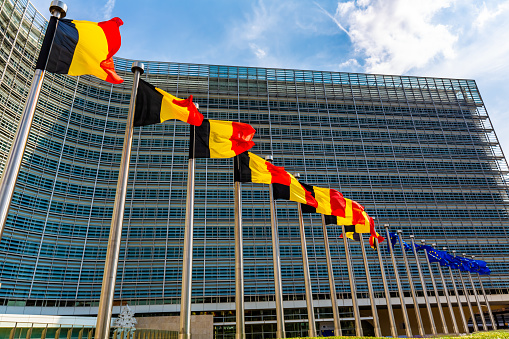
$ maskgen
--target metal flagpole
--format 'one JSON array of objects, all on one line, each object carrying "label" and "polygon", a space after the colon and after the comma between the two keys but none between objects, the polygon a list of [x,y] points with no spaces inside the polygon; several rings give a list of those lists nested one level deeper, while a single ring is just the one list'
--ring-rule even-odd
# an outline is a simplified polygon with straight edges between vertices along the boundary
[{"label": "metal flagpole", "polygon": [[[194,214],[195,177],[195,165],[194,150],[192,148],[193,156],[189,157],[188,164],[187,192],[186,203],[186,213],[184,234],[183,255],[182,280],[180,316],[179,335],[179,339],[191,339],[191,305],[192,283],[193,248]],[[189,146],[194,148],[194,141],[193,144]],[[195,103],[196,109],[199,106]],[[195,128],[193,125],[189,128]]]},{"label": "metal flagpole", "polygon": [[334,277],[331,257],[328,237],[324,214],[321,215],[325,250],[326,256],[328,274],[332,308],[334,321],[334,336],[342,336],[342,332],[341,328],[340,319],[337,300],[337,296]]},{"label": "metal flagpole", "polygon": [[[280,258],[279,237],[276,217],[276,213],[273,194],[273,186],[269,184],[270,204],[271,222],[273,262],[274,270],[275,295],[277,327],[276,332],[276,338],[286,338],[283,303],[282,290],[281,265]],[[273,157],[269,155],[264,159],[272,163]]]},{"label": "metal flagpole", "polygon": [[[375,335],[377,337],[382,337],[378,314],[376,305],[375,300],[373,288],[371,283],[371,279],[369,267],[367,259],[366,251],[364,245],[363,234],[359,232],[359,237],[360,243],[363,259],[369,294],[371,306]],[[392,312],[392,307],[391,310]]]},{"label": "metal flagpole", "polygon": [[[433,336],[437,334],[436,327],[428,296],[428,293],[425,280],[424,279],[418,254],[415,246],[414,235],[409,235],[410,239],[411,239],[412,249],[415,258],[419,276],[421,283],[425,302],[427,309]],[[436,292],[436,288],[432,274],[432,272],[430,272],[432,279],[433,285]],[[437,302],[441,311],[440,303],[440,299],[439,301],[438,296],[436,293],[437,297]],[[445,323],[445,322],[442,317],[442,322]],[[442,312],[440,316],[443,316]]]},{"label": "metal flagpole", "polygon": [[[485,291],[481,278],[480,274],[478,272],[478,279],[481,289],[487,308],[492,324],[492,328],[493,330],[497,330],[497,326],[496,321],[494,317]],[[475,260],[475,256],[471,256],[473,257],[471,258]]]},{"label": "metal flagpole", "polygon": [[[3,175],[0,181],[0,238],[1,238],[7,218],[18,175],[29,135],[36,108],[37,103],[42,86],[45,73],[45,69],[36,69],[33,76],[31,86],[28,95],[20,120],[16,134],[13,140],[11,149],[6,161]],[[49,9],[53,17],[60,19],[66,17],[67,6],[63,1],[52,1]],[[58,27],[58,20],[56,20],[56,26],[53,35]],[[53,40],[54,36],[50,38]]]},{"label": "metal flagpole", "polygon": [[352,299],[352,305],[354,316],[354,320],[355,326],[356,336],[360,337],[363,336],[361,323],[360,318],[360,313],[357,298],[355,279],[349,251],[349,245],[347,239],[344,225],[342,225],[342,229],[344,246],[347,265],[350,286]]},{"label": "metal flagpole", "polygon": [[[451,319],[453,323],[454,333],[458,334],[459,335],[460,334],[457,322],[455,316],[452,304],[450,298],[446,283],[441,267],[440,263],[437,263],[437,265],[441,279],[444,291],[444,295],[445,295],[449,310]],[[426,249],[425,251],[426,257],[429,265],[431,267],[427,253]],[[422,240],[421,241],[424,245],[425,241],[426,240]],[[432,248],[436,246],[436,244],[432,244]],[[459,305],[459,308],[461,308],[461,305]]]},{"label": "metal flagpole", "polygon": [[[459,275],[461,284],[463,289],[466,301],[472,318],[473,326],[475,332],[479,331],[477,324],[477,320],[476,320],[470,300],[468,291],[464,282],[461,272],[461,270],[458,270]],[[452,252],[454,256],[455,256],[456,251],[454,249]]]},{"label": "metal flagpole", "polygon": [[409,319],[404,298],[404,296],[399,275],[395,258],[394,251],[390,243],[389,227],[388,223],[383,226],[385,227],[388,244],[390,251],[393,267],[399,295],[404,322],[405,326],[406,336],[410,339],[412,336],[412,331],[411,331]]},{"label": "metal flagpole", "polygon": [[[476,302],[479,312],[483,326],[484,331],[488,331],[488,329],[484,315],[481,306],[476,287],[474,284],[470,271],[467,271],[469,279],[475,298]],[[467,254],[463,253],[463,257],[466,257],[466,255]]]},{"label": "metal flagpole", "polygon": [[389,317],[391,334],[395,339],[398,335],[392,305],[390,293],[385,273],[383,261],[379,244],[377,238],[375,238],[374,241],[376,248],[378,256],[380,269],[381,269],[382,281],[383,283],[386,300]]},{"label": "metal flagpole", "polygon": [[243,339],[246,337],[245,330],[244,293],[243,246],[242,212],[242,207],[241,184],[240,182],[235,181],[234,185],[235,191],[234,205],[235,213],[235,228],[234,232],[235,242],[235,286],[236,322],[236,339]]},{"label": "metal flagpole", "polygon": [[108,243],[100,298],[96,326],[95,339],[105,339],[109,338],[109,334],[114,295],[121,241],[126,196],[133,135],[133,124],[137,91],[140,76],[144,71],[144,64],[139,62],[133,62],[131,70],[134,74],[133,84],[132,89],[127,120],[118,180]]},{"label": "metal flagpole", "polygon": [[[433,288],[434,289],[435,297],[439,312],[442,324],[443,332],[445,334],[449,334],[448,328],[446,323],[444,314],[440,299],[440,297],[437,286],[435,280],[432,267],[430,262],[429,260],[428,253],[426,249],[424,249],[424,253],[426,258],[427,265],[429,270]],[[420,240],[423,245],[425,244],[425,240]],[[448,296],[446,292],[445,295],[447,300],[448,300]]]},{"label": "metal flagpole", "polygon": [[397,230],[397,234],[399,241],[401,250],[405,265],[406,270],[411,291],[414,304],[415,313],[418,324],[418,329],[421,336],[425,335],[421,316],[418,302],[414,286],[410,269],[406,253],[403,246],[403,242],[401,234],[402,234],[402,230]]},{"label": "metal flagpole", "polygon": [[[306,301],[309,327],[308,334],[309,337],[316,337],[316,324],[314,312],[313,300],[313,296],[312,292],[308,258],[305,231],[303,219],[302,209],[300,203],[297,204],[298,209],[299,225],[301,245],[303,265],[304,279],[305,285]],[[294,176],[296,179],[300,179],[300,174],[295,172]]]},{"label": "metal flagpole", "polygon": [[[465,333],[469,333],[468,323],[464,313],[463,306],[461,302],[459,294],[451,267],[449,265],[449,270],[450,276],[455,294],[460,314],[461,318],[462,318],[463,328],[465,332]],[[446,251],[448,247],[443,247],[443,250]],[[433,248],[436,244],[432,244]]]}]

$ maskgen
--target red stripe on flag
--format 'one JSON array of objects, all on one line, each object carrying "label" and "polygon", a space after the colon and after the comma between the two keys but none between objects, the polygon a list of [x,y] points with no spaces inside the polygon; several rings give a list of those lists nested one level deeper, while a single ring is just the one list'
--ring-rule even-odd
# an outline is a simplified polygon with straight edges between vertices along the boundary
[{"label": "red stripe on flag", "polygon": [[108,54],[105,60],[100,63],[100,66],[108,75],[105,81],[116,84],[119,84],[123,82],[123,79],[115,73],[114,65],[112,57],[119,49],[121,45],[121,37],[119,27],[123,25],[123,22],[120,18],[116,17],[107,21],[99,22],[97,26],[101,27],[104,32],[108,45]]},{"label": "red stripe on flag", "polygon": [[346,202],[342,194],[336,190],[332,189],[330,189],[330,197],[331,209],[332,215],[341,217],[345,217]]},{"label": "red stripe on flag", "polygon": [[364,223],[364,219],[365,219],[362,213],[364,211],[364,207],[355,201],[352,200],[352,204],[353,216],[352,215],[353,223],[354,225]]},{"label": "red stripe on flag", "polygon": [[254,135],[256,131],[251,125],[243,123],[236,122],[232,122],[233,131],[230,139],[232,143],[232,150],[236,153],[234,154],[239,154],[252,148],[256,144],[252,140]]},{"label": "red stripe on flag", "polygon": [[313,197],[312,193],[307,190],[301,185],[305,192],[306,204],[307,205],[311,206],[315,208],[319,207],[318,206],[318,203],[316,199]]},{"label": "red stripe on flag", "polygon": [[203,116],[198,110],[193,102],[193,96],[191,95],[186,99],[181,100],[175,99],[172,102],[176,105],[187,108],[189,115],[186,122],[192,125],[199,126],[202,124],[204,118]]},{"label": "red stripe on flag", "polygon": [[282,167],[276,166],[266,161],[267,169],[270,173],[272,177],[271,180],[272,183],[278,183],[283,185],[290,186],[291,182],[291,179],[287,171]]}]

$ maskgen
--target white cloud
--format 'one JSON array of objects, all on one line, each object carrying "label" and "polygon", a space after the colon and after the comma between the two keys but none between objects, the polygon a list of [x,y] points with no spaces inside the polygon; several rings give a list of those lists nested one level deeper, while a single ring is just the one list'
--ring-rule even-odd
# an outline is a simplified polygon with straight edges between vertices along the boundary
[{"label": "white cloud", "polygon": [[509,10],[509,1],[497,5],[497,9],[489,9],[484,1],[479,14],[477,18],[474,22],[474,26],[478,28],[483,28],[486,23],[493,22],[500,15]]},{"label": "white cloud", "polygon": [[422,67],[437,58],[453,58],[455,54],[453,47],[458,37],[450,31],[448,25],[433,22],[434,15],[445,8],[449,7],[454,0],[358,0],[356,1],[339,2],[334,17],[336,24],[343,30],[348,30],[351,41],[357,53],[363,56],[367,72],[378,73],[402,74],[416,67]]},{"label": "white cloud", "polygon": [[108,0],[104,6],[104,20],[108,20],[112,18],[111,17],[115,4],[115,1],[117,0]]},{"label": "white cloud", "polygon": [[258,59],[262,59],[263,58],[267,55],[266,51],[259,47],[254,43],[250,43],[249,46],[251,49],[255,54]]}]

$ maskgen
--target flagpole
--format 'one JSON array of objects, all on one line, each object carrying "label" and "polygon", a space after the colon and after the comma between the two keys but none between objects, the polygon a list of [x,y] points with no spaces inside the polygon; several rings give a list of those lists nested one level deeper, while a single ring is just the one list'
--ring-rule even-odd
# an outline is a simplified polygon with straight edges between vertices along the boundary
[{"label": "flagpole", "polygon": [[355,326],[356,336],[360,337],[363,336],[360,318],[360,313],[357,298],[357,294],[355,281],[353,269],[350,257],[349,249],[349,245],[347,239],[344,225],[342,225],[342,229],[344,246],[347,265],[349,279],[351,292],[352,305],[354,316],[354,320]]},{"label": "flagpole", "polygon": [[334,336],[342,336],[342,332],[338,307],[337,296],[334,277],[328,237],[327,229],[324,216],[322,213],[321,217],[322,221],[322,226],[327,265],[328,274],[329,278],[329,285],[331,297],[331,301],[333,314],[334,326]]},{"label": "flagpole", "polygon": [[418,329],[421,336],[423,337],[425,334],[424,330],[418,302],[414,286],[410,269],[406,253],[403,246],[402,234],[402,230],[397,230],[397,234],[399,241],[401,250],[404,261],[410,287],[413,300],[415,313],[418,324]]},{"label": "flagpole", "polygon": [[[469,279],[475,298],[476,302],[479,312],[482,322],[484,331],[488,331],[488,329],[484,315],[481,306],[476,287],[474,284],[470,271],[467,271]],[[466,258],[466,254],[464,253],[463,252],[463,257]]]},{"label": "flagpole", "polygon": [[[422,287],[425,302],[427,309],[433,336],[437,334],[436,324],[435,323],[429,300],[428,293],[425,280],[422,272],[421,265],[417,251],[415,246],[414,235],[409,235],[410,240],[411,238],[412,249],[415,258],[419,276]],[[432,270],[430,273],[435,291],[436,292],[436,288],[435,283],[433,277]],[[437,294],[436,294],[437,303],[439,306],[439,310],[442,311],[441,308],[440,301]],[[445,324],[445,322],[442,318],[442,323]],[[443,318],[443,313],[440,314]]]},{"label": "flagpole", "polygon": [[369,294],[371,306],[375,335],[377,337],[382,337],[379,319],[376,305],[375,300],[373,288],[371,283],[371,279],[369,267],[367,259],[366,251],[364,245],[363,234],[359,232],[359,237],[360,243],[363,259]]},{"label": "flagpole", "polygon": [[[280,258],[279,237],[276,216],[277,218],[273,194],[273,189],[272,185],[269,185],[270,204],[271,222],[273,263],[274,269],[275,297],[277,326],[276,333],[276,338],[286,338],[284,315],[282,291],[282,286],[281,267]],[[273,159],[272,155],[268,155],[264,159],[272,164]]]},{"label": "flagpole", "polygon": [[[15,136],[12,142],[12,146],[6,161],[2,177],[0,181],[0,238],[2,237],[16,183],[30,131],[45,74],[45,69],[36,69],[33,76],[31,85]],[[55,0],[51,2],[49,10],[51,15],[57,19],[55,29],[51,38],[52,41],[58,25],[58,19],[66,17],[67,6],[64,2]],[[44,63],[46,65],[47,59]]]},{"label": "flagpole", "polygon": [[[487,308],[492,324],[492,328],[493,330],[497,330],[497,328],[496,319],[495,319],[490,306],[489,303],[483,284],[481,278],[481,276],[478,272],[478,280],[481,287],[481,289]],[[475,260],[475,256],[472,256],[472,259]]]},{"label": "flagpole", "polygon": [[[474,332],[480,331],[479,330],[477,324],[477,320],[476,320],[470,300],[468,291],[464,282],[464,280],[462,276],[461,270],[458,270],[459,275],[461,284],[463,289],[467,304],[468,307],[472,318]],[[452,252],[454,256],[455,256],[456,251],[454,249]]]},{"label": "flagpole", "polygon": [[388,243],[390,250],[391,258],[398,290],[401,306],[405,328],[407,338],[412,338],[412,332],[410,327],[410,323],[407,310],[405,303],[404,296],[399,275],[395,258],[394,251],[390,243],[389,224],[384,225],[386,231],[386,235]]},{"label": "flagpole", "polygon": [[179,335],[179,339],[191,339],[191,305],[192,283],[193,246],[194,211],[195,176],[195,159],[194,156],[189,158],[188,163],[187,193],[186,202],[186,215],[184,229],[184,233],[182,279],[180,316]]},{"label": "flagpole", "polygon": [[[305,230],[301,205],[300,203],[297,203],[299,222],[299,226],[301,245],[302,256],[305,287],[306,298],[306,302],[308,317],[308,321],[309,325],[308,334],[309,337],[316,337],[316,324],[314,312],[313,297],[312,291],[310,274],[306,239]],[[300,173],[295,173],[294,176],[296,179],[300,179]]]},{"label": "flagpole", "polygon": [[[440,267],[440,263],[437,263],[438,271],[440,274],[440,280],[442,281],[442,285],[444,288],[444,292],[445,298],[447,301],[447,306],[449,309],[449,313],[451,317],[453,328],[454,326],[454,333],[458,334],[459,336],[460,332],[458,327],[458,323],[456,322],[456,318],[454,315],[454,310],[452,307],[451,299],[449,296],[449,292],[447,289],[447,285],[445,282],[444,274],[442,272],[442,267]],[[430,272],[431,270],[431,264],[429,260],[428,253],[428,251],[424,250],[424,252],[426,255],[426,260],[428,261],[428,265],[430,268]],[[424,239],[420,241],[423,245],[427,242]]]},{"label": "flagpole", "polygon": [[101,292],[96,325],[95,339],[105,339],[109,338],[109,334],[114,295],[121,241],[126,196],[133,135],[133,126],[136,98],[140,76],[144,71],[144,64],[139,62],[133,62],[131,70],[134,74],[132,89],[127,120],[121,160],[111,224],[105,263]]},{"label": "flagpole", "polygon": [[[434,276],[433,271],[431,264],[429,260],[428,253],[426,249],[424,249],[424,253],[426,258],[427,265],[430,273],[432,283],[435,295],[435,297],[439,311],[440,316],[444,333],[445,334],[449,334],[449,331],[446,322],[445,317],[440,299],[440,297]],[[449,306],[450,303],[449,299],[447,293],[447,292],[445,289],[445,295]],[[423,245],[425,244],[425,240],[420,240]]]},{"label": "flagpole", "polygon": [[377,238],[375,237],[374,241],[377,251],[380,269],[381,269],[382,281],[383,283],[387,306],[389,317],[391,334],[395,339],[398,335],[395,321],[391,298],[385,273],[383,261],[379,244]]},{"label": "flagpole", "polygon": [[244,295],[244,291],[243,242],[242,215],[242,207],[241,182],[235,181],[234,185],[235,191],[234,206],[235,212],[235,228],[234,232],[235,242],[235,286],[236,322],[236,339],[245,339],[246,335],[245,332],[245,328]]},{"label": "flagpole", "polygon": [[[458,305],[459,310],[461,317],[464,331],[468,334],[469,332],[468,323],[465,316],[462,304],[460,298],[459,294],[451,267],[449,265],[449,270],[450,276],[455,294]],[[443,247],[443,250],[446,251],[448,247]],[[432,244],[433,248],[436,244]]]}]

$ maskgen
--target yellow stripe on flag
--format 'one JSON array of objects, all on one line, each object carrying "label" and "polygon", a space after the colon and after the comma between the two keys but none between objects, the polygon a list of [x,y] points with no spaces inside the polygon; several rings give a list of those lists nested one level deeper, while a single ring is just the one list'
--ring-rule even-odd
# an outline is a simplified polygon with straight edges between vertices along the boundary
[{"label": "yellow stripe on flag", "polygon": [[172,119],[176,119],[182,121],[187,122],[189,117],[189,110],[185,107],[179,106],[173,103],[173,99],[179,100],[183,100],[176,97],[156,87],[156,91],[163,95],[162,104],[161,102],[160,122],[164,122],[164,121]]},{"label": "yellow stripe on flag", "polygon": [[94,22],[73,20],[72,22],[78,31],[79,37],[68,73],[70,75],[77,76],[87,74],[93,75],[103,80],[107,78],[108,74],[100,67],[101,62],[107,58],[108,54],[108,43],[103,29],[98,24]]},{"label": "yellow stripe on flag", "polygon": [[364,217],[364,222],[360,224],[356,224],[355,227],[355,231],[358,233],[370,233],[371,229],[370,228],[370,222],[368,214],[364,211],[363,210],[362,214]]},{"label": "yellow stripe on flag", "polygon": [[248,151],[249,161],[249,166],[251,170],[251,176],[252,182],[256,183],[271,184],[272,182],[272,175],[267,168],[266,161],[260,157]]},{"label": "yellow stripe on flag", "polygon": [[305,204],[307,204],[305,193],[305,191],[301,184],[299,182],[293,175],[289,174],[290,176],[291,181],[289,189],[290,191],[290,198],[289,200]]},{"label": "yellow stripe on flag", "polygon": [[315,199],[316,199],[318,203],[318,207],[316,208],[316,212],[319,213],[327,215],[332,215],[331,203],[330,198],[330,190],[326,188],[323,188],[315,186],[313,188],[315,195]]},{"label": "yellow stripe on flag", "polygon": [[209,144],[210,154],[210,158],[228,158],[233,157],[237,154],[232,150],[232,143],[230,139],[233,134],[233,127],[231,121],[209,120],[210,126]]},{"label": "yellow stripe on flag", "polygon": [[346,205],[345,212],[345,217],[337,217],[337,224],[340,225],[352,225],[353,223],[353,213],[352,200],[345,198]]}]

